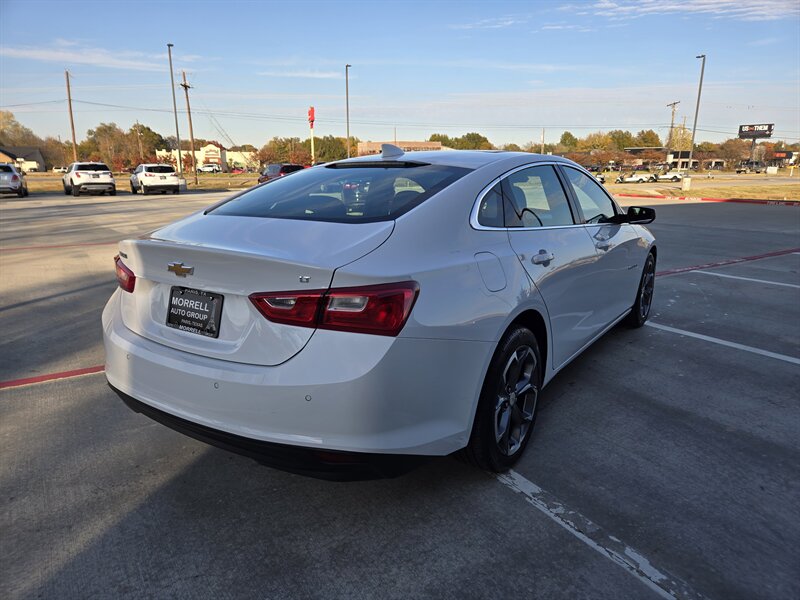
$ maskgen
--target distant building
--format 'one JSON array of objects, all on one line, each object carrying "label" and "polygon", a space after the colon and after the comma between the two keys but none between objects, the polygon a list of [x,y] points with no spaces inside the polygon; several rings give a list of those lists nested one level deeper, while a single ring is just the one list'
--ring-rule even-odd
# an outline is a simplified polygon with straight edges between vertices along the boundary
[{"label": "distant building", "polygon": [[[204,164],[219,164],[224,171],[230,167],[256,167],[258,166],[255,152],[230,151],[218,146],[214,144],[209,144],[194,152],[196,164],[200,166]],[[163,149],[161,150],[156,150],[156,157],[160,160],[169,160],[177,164],[177,160],[178,150],[171,150]],[[184,156],[191,153],[187,149],[180,153]]]},{"label": "distant building", "polygon": [[441,142],[419,141],[386,141],[382,142],[359,142],[357,149],[358,156],[372,155],[381,153],[381,148],[382,144],[391,144],[401,148],[404,152],[419,151],[439,151],[443,149]]},{"label": "distant building", "polygon": [[0,147],[0,162],[14,163],[17,167],[26,172],[45,172],[45,161],[39,147]]}]

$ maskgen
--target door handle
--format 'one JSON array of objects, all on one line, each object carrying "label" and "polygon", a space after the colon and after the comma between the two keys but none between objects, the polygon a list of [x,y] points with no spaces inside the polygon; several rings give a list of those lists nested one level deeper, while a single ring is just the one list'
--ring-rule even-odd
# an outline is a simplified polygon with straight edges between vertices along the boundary
[{"label": "door handle", "polygon": [[547,264],[555,258],[553,254],[549,253],[545,250],[541,249],[538,254],[534,255],[530,261],[534,264],[547,266]]},{"label": "door handle", "polygon": [[595,244],[595,245],[597,249],[604,250],[608,250],[612,245],[613,244],[609,241],[600,241]]}]

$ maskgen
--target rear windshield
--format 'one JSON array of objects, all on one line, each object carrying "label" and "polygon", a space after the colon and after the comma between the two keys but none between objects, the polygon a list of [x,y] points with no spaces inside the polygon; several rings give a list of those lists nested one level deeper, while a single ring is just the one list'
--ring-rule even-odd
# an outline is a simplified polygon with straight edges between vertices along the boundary
[{"label": "rear windshield", "polygon": [[274,179],[211,210],[213,214],[223,215],[280,218],[351,223],[391,220],[407,212],[468,173],[469,169],[447,166],[400,162],[400,163],[375,162],[371,163],[349,163],[315,167],[298,172],[289,177]]},{"label": "rear windshield", "polygon": [[148,166],[144,168],[146,172],[155,173],[174,173],[174,168],[170,166],[166,165],[159,165],[157,166]]},{"label": "rear windshield", "polygon": [[284,165],[280,168],[280,172],[286,174],[298,171],[303,169],[305,168],[301,165]]},{"label": "rear windshield", "polygon": [[0,165],[0,172],[11,173],[13,173],[14,172],[11,166],[7,165]]},{"label": "rear windshield", "polygon": [[90,163],[88,164],[78,164],[74,170],[83,171],[110,171],[109,167],[104,164]]}]

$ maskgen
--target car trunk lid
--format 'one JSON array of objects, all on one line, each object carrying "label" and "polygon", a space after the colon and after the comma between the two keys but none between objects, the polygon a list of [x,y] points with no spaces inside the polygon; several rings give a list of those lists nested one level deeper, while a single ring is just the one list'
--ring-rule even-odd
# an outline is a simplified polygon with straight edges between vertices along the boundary
[{"label": "car trunk lid", "polygon": [[[381,245],[391,234],[393,221],[353,224],[217,215],[200,213],[157,231],[142,239],[120,242],[121,261],[136,275],[134,292],[122,294],[122,317],[126,326],[139,335],[177,349],[215,358],[256,365],[275,365],[287,360],[302,349],[313,333],[313,329],[269,322],[249,301],[249,294],[260,292],[328,289],[336,268],[358,259]],[[215,327],[203,334],[167,325],[169,320],[181,320],[169,314],[174,310],[208,310]],[[217,316],[214,307],[202,307],[209,300],[221,308]]]}]

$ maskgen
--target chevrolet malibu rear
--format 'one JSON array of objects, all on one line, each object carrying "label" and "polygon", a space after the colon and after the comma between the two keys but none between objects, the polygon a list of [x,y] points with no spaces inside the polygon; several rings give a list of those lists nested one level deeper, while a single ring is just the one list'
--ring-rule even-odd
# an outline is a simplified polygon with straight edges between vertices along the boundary
[{"label": "chevrolet malibu rear", "polygon": [[[545,304],[509,243],[509,231],[470,226],[471,213],[483,206],[486,184],[530,159],[530,155],[457,152],[404,154],[391,148],[384,156],[350,160],[311,168],[257,187],[143,237],[121,242],[115,262],[119,286],[103,312],[107,381],[131,408],[183,433],[281,469],[325,478],[350,479],[399,475],[424,457],[446,455],[466,447],[478,465],[501,471],[519,457],[530,435],[539,389],[555,370],[543,350],[549,338]],[[626,294],[624,314],[636,303],[639,275],[626,266],[615,283]],[[642,263],[649,247],[630,235],[628,250]],[[578,330],[587,331],[593,316],[584,312]],[[585,272],[576,279],[587,282],[587,259],[574,259]],[[360,189],[358,199],[346,192],[355,181]],[[581,240],[595,253],[588,233],[580,232]],[[520,322],[534,332],[519,337]],[[565,268],[554,263],[554,281]],[[561,278],[559,290],[573,291]]]}]

